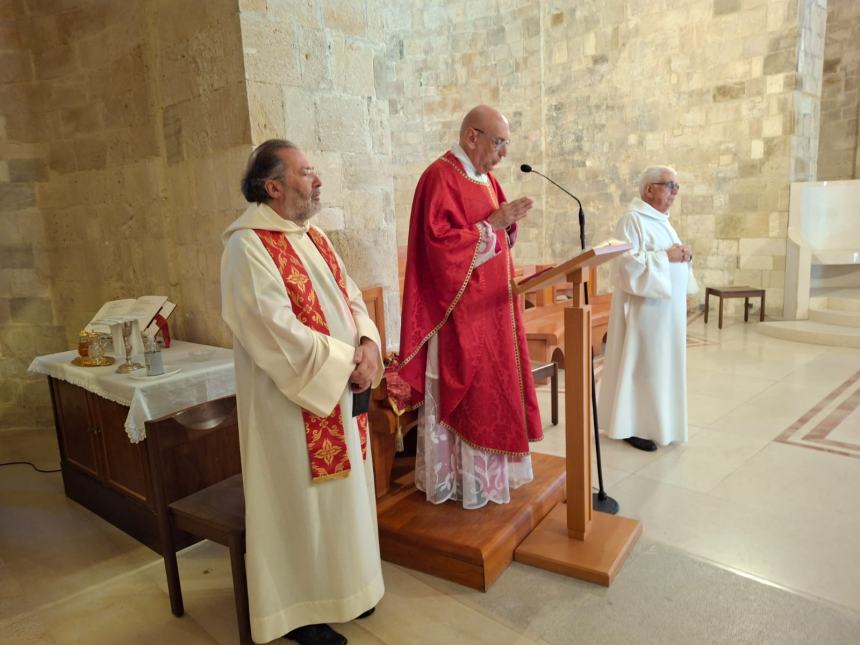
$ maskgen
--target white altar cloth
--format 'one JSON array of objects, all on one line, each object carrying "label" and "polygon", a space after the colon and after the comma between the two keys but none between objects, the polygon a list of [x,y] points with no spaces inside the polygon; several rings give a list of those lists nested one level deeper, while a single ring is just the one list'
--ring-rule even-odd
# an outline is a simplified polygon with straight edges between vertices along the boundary
[{"label": "white altar cloth", "polygon": [[[30,363],[29,372],[47,375],[71,383],[112,401],[130,407],[124,426],[131,443],[137,443],[145,439],[145,422],[212,399],[235,394],[235,376],[232,350],[173,340],[170,347],[162,350],[165,371],[180,369],[176,373],[159,377],[135,378],[146,373],[145,369],[127,374],[116,374],[117,366],[124,360],[118,357],[114,365],[102,367],[80,367],[70,363],[78,355],[75,350],[37,357]],[[203,360],[189,356],[193,352],[201,352],[212,349],[212,354]]]}]

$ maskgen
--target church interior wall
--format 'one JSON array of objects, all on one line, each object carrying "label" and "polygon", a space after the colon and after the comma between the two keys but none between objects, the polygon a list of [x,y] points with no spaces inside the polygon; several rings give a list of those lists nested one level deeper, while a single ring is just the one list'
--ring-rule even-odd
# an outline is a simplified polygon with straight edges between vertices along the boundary
[{"label": "church interior wall", "polygon": [[10,289],[0,297],[0,421],[3,427],[48,426],[52,417],[44,379],[25,375],[31,357],[74,347],[78,332],[106,300],[162,293],[179,304],[170,322],[175,337],[228,347],[232,340],[220,317],[221,232],[246,206],[237,186],[252,146],[269,137],[290,137],[303,147],[322,172],[325,210],[318,221],[343,256],[360,286],[385,285],[389,338],[397,339],[399,316],[387,104],[379,82],[384,56],[382,1],[282,2],[223,0],[192,4],[170,0],[65,0],[46,3],[33,0],[1,0],[0,5],[0,143],[4,152],[0,166],[0,208],[5,242],[0,276]]},{"label": "church interior wall", "polygon": [[858,126],[860,122],[860,42],[860,3],[853,0],[828,0],[828,9],[821,104],[821,125],[819,145],[818,180],[860,179],[860,146]]},{"label": "church interior wall", "polygon": [[[20,347],[11,381],[19,381],[22,393],[9,407],[9,426],[42,425],[51,416],[44,379],[25,376],[27,357],[75,347],[78,332],[106,300],[162,293],[181,304],[171,322],[177,336],[200,342],[219,342],[224,336],[212,313],[218,311],[219,233],[236,212],[237,200],[222,179],[226,175],[237,178],[250,145],[239,32],[234,3],[207,3],[191,16],[177,3],[165,1],[94,2],[85,0],[49,3],[15,1],[4,3],[24,55],[18,76],[10,80],[8,96],[21,95],[18,105],[3,104],[4,115],[18,130],[18,121],[27,121],[29,146],[42,158],[30,164],[34,171],[33,195],[27,202],[32,221],[43,224],[39,235],[23,231],[18,240],[31,245],[38,274],[34,287],[44,294],[27,302],[29,331],[5,324],[3,333],[16,333],[9,345]],[[41,340],[46,324],[49,320],[56,330],[49,343]]]},{"label": "church interior wall", "polygon": [[[706,285],[745,284],[767,288],[770,313],[777,315],[782,307],[789,182],[815,178],[826,0],[696,0],[670,6],[624,0],[568,3],[546,0],[486,0],[466,3],[411,2],[387,13],[390,84],[401,96],[392,100],[391,114],[395,165],[395,200],[399,244],[404,244],[412,192],[420,170],[455,138],[458,118],[477,101],[496,105],[511,118],[513,144],[498,174],[509,196],[527,193],[538,198],[515,252],[520,263],[561,261],[579,248],[574,202],[536,177],[525,179],[518,169],[522,162],[538,167],[583,199],[588,219],[587,243],[611,237],[615,222],[636,192],[636,176],[647,164],[664,163],[677,167],[683,187],[671,217],[682,238],[694,245],[698,281]],[[608,279],[599,280],[601,290],[608,288]]]},{"label": "church interior wall", "polygon": [[0,342],[3,380],[0,411],[13,426],[50,418],[43,384],[22,374],[29,357],[72,346],[78,331],[104,300],[162,292],[180,303],[172,323],[179,336],[199,342],[230,345],[219,311],[220,232],[245,206],[236,186],[251,146],[273,135],[293,138],[322,171],[324,207],[319,219],[361,286],[384,285],[389,342],[396,341],[399,326],[395,247],[406,241],[412,192],[422,169],[454,141],[463,111],[482,101],[499,107],[510,117],[514,144],[497,174],[509,197],[531,194],[537,202],[517,241],[518,262],[558,262],[579,246],[574,203],[537,177],[519,172],[521,162],[542,170],[583,198],[590,244],[611,236],[614,222],[635,192],[635,177],[644,165],[663,162],[677,167],[684,188],[671,217],[681,236],[694,245],[699,283],[764,286],[776,314],[782,305],[789,183],[830,172],[835,145],[843,145],[857,101],[856,2],[830,0],[832,30],[824,50],[826,0],[693,0],[671,7],[621,0],[568,4],[552,0],[487,0],[448,2],[218,0],[200,4],[192,14],[184,3],[161,0],[36,2],[32,0],[1,0],[0,63],[0,194],[4,247],[1,274],[9,297],[0,297]]},{"label": "church interior wall", "polygon": [[45,72],[40,57],[34,64],[32,32],[41,33],[42,25],[21,18],[22,3],[2,2],[0,6],[0,427],[48,426],[51,418],[45,395],[44,381],[26,377],[26,368],[34,355],[65,349],[65,336],[55,304],[55,291],[49,279],[50,272],[42,214],[37,204],[38,193],[49,177],[49,148],[38,133],[46,121],[43,105],[54,97],[41,80]]},{"label": "church interior wall", "polygon": [[380,286],[384,287],[387,339],[396,343],[399,332],[399,307],[395,235],[389,103],[384,75],[386,51],[383,35],[385,4],[382,0],[345,0],[334,2],[281,2],[242,0],[240,17],[252,137],[255,145],[270,137],[287,137],[299,146],[320,171],[322,209],[314,222],[327,233],[360,287]]}]

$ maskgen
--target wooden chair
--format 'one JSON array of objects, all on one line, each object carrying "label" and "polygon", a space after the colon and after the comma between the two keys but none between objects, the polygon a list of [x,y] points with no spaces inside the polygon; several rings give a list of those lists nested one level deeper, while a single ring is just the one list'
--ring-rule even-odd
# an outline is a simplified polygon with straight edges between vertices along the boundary
[{"label": "wooden chair", "polygon": [[163,557],[172,613],[182,617],[184,610],[176,554],[177,547],[206,538],[229,548],[240,643],[251,644],[247,585],[244,560],[245,552],[245,513],[235,396],[229,396],[190,407],[176,413],[146,423],[147,447]]},{"label": "wooden chair", "polygon": [[[399,427],[402,436],[415,425],[417,413],[409,413],[399,417],[390,407],[385,380],[381,384],[373,390],[368,415],[376,497],[381,497],[390,490],[391,472],[395,457],[395,438]],[[376,325],[380,335],[382,353],[385,358],[387,345],[384,311],[383,289],[379,285],[362,289],[362,297],[367,307],[369,316]],[[405,263],[405,247],[400,256]]]},{"label": "wooden chair", "polygon": [[[530,308],[524,311],[523,318],[529,353],[531,360],[546,363],[554,360],[562,370],[564,366],[564,311],[570,303],[563,301],[548,305]],[[607,333],[611,303],[611,294],[602,294],[591,297],[592,315],[591,321],[592,333],[592,347],[596,356],[600,354],[603,341]]]},{"label": "wooden chair", "polygon": [[558,364],[554,362],[543,363],[538,361],[531,361],[531,369],[532,375],[536,383],[543,382],[549,377],[550,383],[551,417],[552,425],[558,425]]}]

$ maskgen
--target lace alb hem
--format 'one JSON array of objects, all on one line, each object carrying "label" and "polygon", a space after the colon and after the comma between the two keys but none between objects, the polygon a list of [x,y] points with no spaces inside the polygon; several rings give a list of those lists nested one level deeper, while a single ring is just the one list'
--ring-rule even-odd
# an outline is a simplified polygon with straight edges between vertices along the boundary
[{"label": "lace alb hem", "polygon": [[415,477],[416,487],[424,493],[429,502],[437,504],[450,500],[462,501],[464,509],[478,509],[490,502],[501,504],[510,502],[510,491],[532,481],[533,474],[530,455],[516,456],[486,452],[469,445],[440,423],[437,418],[438,380],[428,377],[425,381],[425,405],[419,413]]}]

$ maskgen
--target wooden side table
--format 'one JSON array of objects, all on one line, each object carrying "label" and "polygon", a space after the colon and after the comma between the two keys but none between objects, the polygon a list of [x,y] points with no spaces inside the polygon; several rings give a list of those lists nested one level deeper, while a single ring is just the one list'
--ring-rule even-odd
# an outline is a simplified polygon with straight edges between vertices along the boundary
[{"label": "wooden side table", "polygon": [[760,298],[760,321],[764,321],[765,313],[765,290],[746,286],[731,286],[729,287],[707,287],[705,295],[705,310],[704,321],[707,325],[709,310],[709,297],[713,295],[719,298],[718,328],[721,329],[723,320],[723,298],[744,298],[745,302],[744,307],[744,321],[747,322],[749,315],[749,298],[756,297]]}]

